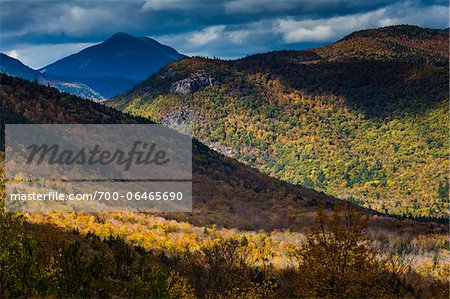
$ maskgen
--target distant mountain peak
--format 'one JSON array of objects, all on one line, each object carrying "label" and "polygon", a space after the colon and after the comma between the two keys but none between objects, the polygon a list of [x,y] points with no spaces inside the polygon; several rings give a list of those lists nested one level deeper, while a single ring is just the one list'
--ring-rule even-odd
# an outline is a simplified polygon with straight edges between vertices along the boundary
[{"label": "distant mountain peak", "polygon": [[117,32],[112,35],[102,43],[101,44],[109,43],[114,42],[120,42],[132,40],[137,40],[138,38],[130,34],[123,32]]},{"label": "distant mountain peak", "polygon": [[125,32],[117,32],[113,34],[110,38],[125,37],[133,37],[132,35]]},{"label": "distant mountain peak", "polygon": [[117,32],[103,42],[85,49],[77,53],[57,61],[41,69],[42,72],[55,77],[84,83],[98,91],[105,97],[111,97],[121,93],[147,78],[162,67],[169,63],[186,57],[172,48],[161,44],[155,40],[148,37],[137,37],[124,32]]}]

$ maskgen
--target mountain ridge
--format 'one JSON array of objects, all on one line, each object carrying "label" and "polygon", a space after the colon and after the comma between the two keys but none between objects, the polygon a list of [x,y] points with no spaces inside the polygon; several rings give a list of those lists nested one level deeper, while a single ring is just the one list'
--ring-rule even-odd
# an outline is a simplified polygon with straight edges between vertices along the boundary
[{"label": "mountain ridge", "polygon": [[367,29],[354,32],[332,44],[317,48],[312,50],[324,58],[333,60],[352,59],[365,59],[394,61],[417,62],[444,66],[448,64],[448,43],[443,41],[448,41],[449,29],[436,29],[422,28],[418,26],[408,25],[396,25],[371,29]]},{"label": "mountain ridge", "polygon": [[40,84],[54,87],[61,91],[77,95],[86,99],[97,100],[104,100],[105,98],[87,85],[79,82],[66,82],[50,76],[47,76],[27,66],[17,59],[9,56],[3,53],[0,53],[0,73],[4,73],[13,76],[25,79],[31,81],[35,81]]},{"label": "mountain ridge", "polygon": [[3,53],[0,53],[0,73],[8,73],[15,76],[30,80],[36,79],[40,76],[40,72],[29,67],[24,64],[18,59],[14,58]]}]

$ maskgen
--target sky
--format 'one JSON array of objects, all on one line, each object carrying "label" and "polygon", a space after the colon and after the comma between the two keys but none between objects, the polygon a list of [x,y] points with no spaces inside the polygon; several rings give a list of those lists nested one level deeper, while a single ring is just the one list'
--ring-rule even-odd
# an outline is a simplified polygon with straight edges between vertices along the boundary
[{"label": "sky", "polygon": [[104,0],[91,1],[68,0],[63,1],[33,0],[20,0],[8,1],[0,0],[0,51],[18,59],[32,68],[39,68],[104,40],[116,32],[125,32],[138,36],[148,36],[174,48],[181,53],[191,56],[196,55],[232,59],[260,52],[283,49],[304,49],[331,43],[356,30],[400,24],[410,24],[424,27],[441,29],[449,27],[449,2],[440,0],[417,1],[377,0],[211,0],[124,0],[120,1]]}]

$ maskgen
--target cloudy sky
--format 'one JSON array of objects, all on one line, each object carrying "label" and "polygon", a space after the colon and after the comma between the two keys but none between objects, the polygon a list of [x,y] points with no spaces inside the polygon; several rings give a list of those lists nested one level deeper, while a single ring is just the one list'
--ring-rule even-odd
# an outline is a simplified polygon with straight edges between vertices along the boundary
[{"label": "cloudy sky", "polygon": [[398,24],[411,24],[432,28],[449,28],[448,1],[437,0],[421,1],[371,0],[171,0],[80,1],[76,0],[55,1],[33,0],[18,0],[8,1],[0,0],[0,51],[16,58],[34,68],[39,68],[93,44],[101,42],[114,33],[119,31],[141,36],[150,36],[186,55],[215,56],[225,58],[235,58],[258,52],[264,52],[277,49],[301,49],[321,45],[335,41],[355,30]]}]

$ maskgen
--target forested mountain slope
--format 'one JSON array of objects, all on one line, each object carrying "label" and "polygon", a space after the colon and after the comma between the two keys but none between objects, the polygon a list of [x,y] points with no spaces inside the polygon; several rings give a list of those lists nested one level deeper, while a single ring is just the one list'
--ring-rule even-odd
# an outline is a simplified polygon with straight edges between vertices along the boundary
[{"label": "forested mountain slope", "polygon": [[[0,297],[114,297],[211,298],[218,294],[228,298],[287,298],[311,296],[324,293],[323,289],[336,279],[328,270],[337,255],[347,257],[337,271],[345,273],[339,281],[343,287],[338,294],[352,294],[355,298],[369,293],[374,297],[401,297],[420,296],[444,298],[448,295],[447,272],[448,274],[447,226],[381,216],[367,210],[338,209],[345,207],[356,206],[323,194],[271,178],[234,160],[218,154],[199,142],[193,141],[194,210],[192,214],[165,214],[164,217],[179,220],[175,221],[143,213],[35,213],[20,215],[5,212],[1,206],[4,173],[0,172]],[[99,104],[59,92],[55,89],[0,74],[2,103],[0,116],[2,128],[7,123],[150,123],[148,119],[130,116]],[[323,247],[323,231],[319,232],[321,223],[328,237]],[[313,215],[319,204],[324,204],[325,210]],[[301,256],[308,256],[317,261],[305,260]],[[181,220],[204,226],[195,226]],[[305,236],[304,231],[308,232],[308,243]],[[316,216],[316,225],[311,225]],[[413,258],[420,261],[412,263]]]},{"label": "forested mountain slope", "polygon": [[106,103],[131,114],[152,118],[164,123],[194,122],[195,136],[201,141],[270,175],[292,183],[319,190],[379,211],[403,215],[445,217],[448,206],[448,149],[447,145],[448,131],[448,30],[425,29],[413,26],[394,26],[354,33],[332,45],[305,51],[280,51],[250,56],[236,61],[224,61],[201,58],[186,59],[169,65],[127,93]]},{"label": "forested mountain slope", "polygon": [[[215,224],[221,226],[255,229],[289,228],[295,230],[304,228],[313,221],[311,213],[320,203],[326,205],[330,208],[343,203],[333,197],[311,190],[289,184],[271,177],[211,150],[206,146],[195,140],[193,146],[193,193],[193,214],[170,214],[166,216],[189,221],[198,225],[210,225]],[[61,93],[54,89],[20,79],[0,74],[2,85],[1,95],[2,101],[1,113],[2,129],[5,123],[87,123],[91,124],[104,123],[150,123],[148,119],[133,117],[91,101],[87,101],[68,94]]]},{"label": "forested mountain slope", "polygon": [[369,59],[387,61],[385,60],[412,62],[420,62],[444,66],[448,66],[448,42],[443,42],[449,38],[449,29],[440,30],[421,28],[417,26],[403,25],[398,26],[392,26],[375,29],[371,29],[358,31],[351,34],[334,44],[316,49],[316,52],[321,56],[333,60],[341,60],[351,58]]}]

